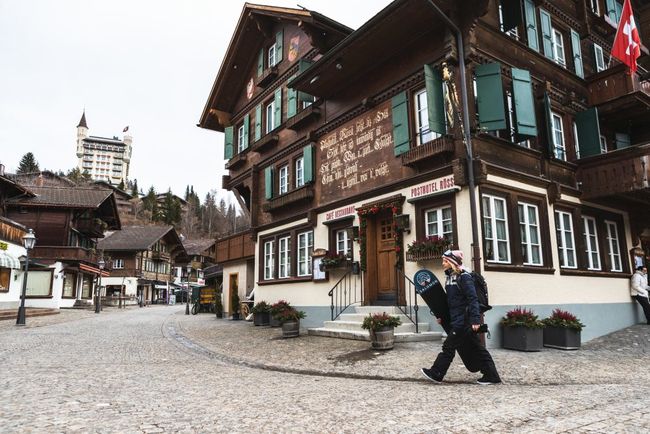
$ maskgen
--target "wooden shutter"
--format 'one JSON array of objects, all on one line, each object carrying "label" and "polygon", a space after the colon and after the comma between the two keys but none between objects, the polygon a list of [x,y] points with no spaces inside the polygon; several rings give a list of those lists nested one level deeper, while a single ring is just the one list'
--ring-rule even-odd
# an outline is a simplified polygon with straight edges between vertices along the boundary
[{"label": "wooden shutter", "polygon": [[546,11],[540,8],[540,16],[542,35],[543,47],[544,55],[550,59],[554,59],[553,47],[552,38],[552,28],[551,15]]},{"label": "wooden shutter", "polygon": [[510,31],[520,25],[522,21],[521,0],[501,0],[503,22],[502,23],[504,32]]},{"label": "wooden shutter", "polygon": [[280,31],[276,33],[275,53],[276,57],[276,64],[283,60],[283,30],[280,30]]},{"label": "wooden shutter", "polygon": [[224,159],[228,160],[232,158],[233,156],[233,126],[230,126],[225,128],[224,133],[225,131]]},{"label": "wooden shutter", "polygon": [[612,21],[617,24],[618,24],[617,17],[617,1],[615,0],[606,0],[606,14],[610,19]]},{"label": "wooden shutter", "polygon": [[280,87],[275,90],[274,99],[274,122],[273,129],[278,128],[282,122],[282,88]]},{"label": "wooden shutter", "polygon": [[392,115],[393,131],[394,151],[394,155],[398,156],[408,151],[409,149],[409,137],[408,114],[408,107],[407,103],[406,92],[402,92],[392,97]]},{"label": "wooden shutter", "polygon": [[596,107],[593,107],[585,111],[577,113],[575,119],[578,135],[578,139],[580,151],[580,157],[583,158],[594,155],[598,155],[601,153],[600,144],[600,130],[599,125],[598,112]]},{"label": "wooden shutter", "polygon": [[572,49],[574,61],[575,72],[579,77],[584,78],[584,73],[582,56],[581,51],[581,42],[579,34],[572,29],[571,30],[571,37]]},{"label": "wooden shutter", "polygon": [[[298,106],[297,101],[297,96],[298,92],[294,89],[290,87],[287,87],[287,119],[288,119],[296,115]],[[289,82],[290,81],[297,76],[295,75],[290,78]]]},{"label": "wooden shutter", "polygon": [[243,128],[243,140],[242,149],[247,149],[249,146],[249,141],[250,119],[250,114],[248,114],[244,117]]},{"label": "wooden shutter", "polygon": [[261,139],[262,125],[262,106],[261,104],[256,107],[255,112],[255,124],[254,137],[254,141],[257,141]]},{"label": "wooden shutter", "polygon": [[501,65],[498,63],[490,63],[477,66],[475,71],[477,91],[477,95],[479,115],[479,122],[481,129],[489,131],[506,129],[506,115],[504,101],[504,97],[501,73]]},{"label": "wooden shutter", "polygon": [[[312,61],[303,59],[299,59],[299,67],[298,74],[300,74],[307,70],[313,63]],[[314,97],[312,95],[302,92],[298,92],[297,95],[298,101],[303,102],[312,102],[314,101]]]},{"label": "wooden shutter", "polygon": [[536,8],[533,0],[524,0],[524,5],[526,21],[526,30],[528,42],[528,46],[535,51],[539,52],[539,45],[537,25]]},{"label": "wooden shutter", "polygon": [[264,48],[261,48],[259,52],[258,56],[257,75],[258,77],[262,75],[264,70]]},{"label": "wooden shutter", "polygon": [[445,112],[444,108],[443,83],[441,75],[439,71],[430,65],[424,65],[425,86],[426,86],[429,129],[440,134],[446,134]]},{"label": "wooden shutter", "polygon": [[273,198],[274,192],[274,169],[271,165],[265,169],[265,198],[268,200]]},{"label": "wooden shutter", "polygon": [[549,158],[555,158],[555,149],[553,133],[552,114],[552,110],[550,98],[547,92],[545,92],[544,97],[544,108],[545,116],[547,131],[547,145],[549,153]]},{"label": "wooden shutter", "polygon": [[303,177],[305,183],[310,183],[314,181],[314,169],[313,171],[314,163],[314,144],[309,144],[303,148]]},{"label": "wooden shutter", "polygon": [[516,135],[522,137],[537,137],[537,129],[535,111],[535,106],[533,94],[532,82],[529,71],[515,68],[512,68],[513,88],[514,107],[516,122]]}]

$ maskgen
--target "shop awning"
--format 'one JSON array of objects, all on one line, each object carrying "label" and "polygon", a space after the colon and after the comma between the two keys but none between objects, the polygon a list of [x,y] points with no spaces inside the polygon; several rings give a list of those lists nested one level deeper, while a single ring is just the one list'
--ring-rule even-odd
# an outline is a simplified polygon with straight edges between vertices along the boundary
[{"label": "shop awning", "polygon": [[107,277],[110,275],[109,272],[100,269],[96,267],[91,266],[84,264],[79,264],[79,270],[84,271],[96,274],[101,274],[102,277]]},{"label": "shop awning", "polygon": [[16,257],[9,253],[5,251],[0,251],[0,268],[21,269],[20,260]]}]

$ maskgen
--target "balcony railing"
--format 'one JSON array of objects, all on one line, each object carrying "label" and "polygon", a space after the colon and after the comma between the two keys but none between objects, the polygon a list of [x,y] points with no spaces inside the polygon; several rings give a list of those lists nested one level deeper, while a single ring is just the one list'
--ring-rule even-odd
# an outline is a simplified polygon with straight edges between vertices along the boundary
[{"label": "balcony railing", "polygon": [[231,158],[226,165],[226,169],[234,169],[239,166],[246,162],[247,158],[247,153],[238,153]]},{"label": "balcony railing", "polygon": [[448,153],[453,153],[454,149],[454,144],[452,138],[448,136],[444,136],[423,144],[412,149],[402,155],[402,164],[409,166],[440,155]]},{"label": "balcony railing", "polygon": [[151,253],[151,257],[153,260],[160,261],[166,261],[170,259],[170,254],[166,252],[156,251],[152,251]]},{"label": "balcony railing", "polygon": [[256,85],[263,88],[267,86],[278,76],[278,65],[265,69],[262,74],[257,78]]},{"label": "balcony railing", "polygon": [[274,198],[262,206],[265,212],[270,212],[294,203],[313,199],[314,195],[314,190],[312,185],[306,185],[293,191]]},{"label": "balcony railing", "polygon": [[81,219],[76,221],[75,227],[78,231],[84,234],[94,237],[102,237],[104,230],[108,225],[100,219]]},{"label": "balcony railing", "polygon": [[589,78],[589,104],[592,106],[598,106],[624,96],[637,92],[641,95],[650,98],[650,80],[641,81],[638,74],[629,75],[627,69],[626,65],[621,64],[598,73]]},{"label": "balcony railing", "polygon": [[320,108],[313,105],[308,106],[286,121],[286,129],[296,130],[303,127],[307,125],[312,121],[318,118],[321,114]]},{"label": "balcony railing", "polygon": [[81,261],[96,265],[99,258],[95,250],[79,247],[57,246],[40,246],[37,244],[29,255],[35,259],[62,261]]},{"label": "balcony railing", "polygon": [[270,149],[277,144],[279,140],[279,136],[276,134],[267,134],[253,144],[251,150],[257,152],[262,152]]},{"label": "balcony railing", "polygon": [[238,234],[225,239],[218,241],[217,246],[216,260],[219,263],[246,258],[254,257],[255,251],[255,246],[249,231],[244,233]]}]

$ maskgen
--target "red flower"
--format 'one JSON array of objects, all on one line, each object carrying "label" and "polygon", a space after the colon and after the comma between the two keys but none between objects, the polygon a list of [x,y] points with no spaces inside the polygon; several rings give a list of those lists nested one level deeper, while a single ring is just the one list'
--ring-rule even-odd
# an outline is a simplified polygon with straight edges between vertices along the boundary
[{"label": "red flower", "polygon": [[396,245],[395,250],[397,253],[401,252],[401,247],[399,246],[397,246]]}]

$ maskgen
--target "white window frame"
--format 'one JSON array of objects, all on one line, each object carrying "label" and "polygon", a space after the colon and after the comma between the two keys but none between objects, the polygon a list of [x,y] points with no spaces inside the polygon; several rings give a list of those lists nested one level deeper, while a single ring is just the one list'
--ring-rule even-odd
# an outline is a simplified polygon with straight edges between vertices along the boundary
[{"label": "white window frame", "polygon": [[[492,237],[487,237],[487,230],[484,230],[484,239],[486,246],[491,243],[492,249],[492,257],[488,257],[487,248],[485,249],[487,262],[500,263],[511,263],[511,258],[508,226],[507,203],[505,198],[487,194],[483,194],[483,214],[484,229],[488,224],[491,229]],[[506,244],[506,258],[501,260],[498,256],[498,248],[501,242]],[[497,218],[495,214],[495,204],[498,202],[502,203],[503,209],[503,218]],[[503,223],[505,238],[498,238],[497,231],[497,223]]]},{"label": "white window frame", "polygon": [[[424,211],[425,235],[427,237],[437,236],[446,238],[450,245],[455,242],[453,234],[454,225],[453,224],[453,215],[451,206],[444,206],[442,207],[432,208]],[[444,214],[447,209],[449,212],[449,218],[445,218]],[[445,223],[449,224],[449,230],[445,232]],[[437,230],[433,230],[429,227],[434,225]]]},{"label": "white window frame", "polygon": [[418,146],[440,137],[439,134],[431,131],[429,126],[428,111],[428,102],[426,88],[423,88],[415,93],[414,102],[414,107],[416,126],[416,143]]},{"label": "white window frame", "polygon": [[[519,224],[520,228],[522,249],[526,251],[524,257],[529,259],[523,261],[523,265],[538,266],[543,266],[543,252],[541,240],[540,222],[539,215],[539,209],[537,205],[521,201],[518,202]],[[538,249],[538,262],[533,262],[533,250]],[[529,209],[534,209],[534,223],[530,219]],[[536,236],[537,241],[536,243],[532,241],[533,235]],[[523,212],[519,209],[523,207]]]},{"label": "white window frame", "polygon": [[596,14],[596,15],[600,16],[599,4],[599,0],[590,0],[589,3],[589,7],[592,13]]},{"label": "white window frame", "polygon": [[278,191],[280,195],[285,194],[288,192],[288,184],[289,179],[288,174],[289,170],[287,165],[283,165],[279,170],[279,187]]},{"label": "white window frame", "polygon": [[[566,153],[566,148],[563,127],[563,120],[562,116],[555,112],[551,112],[552,123],[553,137],[552,137],[554,148],[554,157],[565,162],[567,158]],[[560,140],[560,143],[557,141]]]},{"label": "white window frame", "polygon": [[502,6],[501,1],[498,1],[499,23],[499,25],[500,31],[515,39],[515,40],[519,40],[518,28],[516,27],[510,30],[506,31],[504,31],[503,24],[503,10]]},{"label": "white window frame", "polygon": [[607,153],[607,141],[605,136],[604,135],[600,135],[599,138],[599,142],[601,154]]},{"label": "white window frame", "polygon": [[[558,252],[561,266],[561,268],[576,269],[577,267],[577,263],[575,239],[573,228],[573,216],[570,212],[555,210],[556,220],[556,231],[558,242]],[[565,217],[568,217],[568,228],[565,224]],[[568,246],[568,240],[571,244],[571,247]],[[571,261],[574,265],[568,265]]]},{"label": "white window frame", "polygon": [[267,51],[267,55],[268,67],[272,67],[276,65],[276,57],[277,59],[276,52],[276,47],[274,43]]},{"label": "white window frame", "polygon": [[599,45],[594,43],[594,51],[596,66],[596,73],[600,72],[606,69],[606,67],[604,59],[604,53],[602,47]]},{"label": "white window frame", "polygon": [[304,186],[305,182],[304,181],[304,156],[302,156],[295,160],[295,182],[296,188],[300,188],[300,187]]},{"label": "white window frame", "polygon": [[275,102],[274,100],[266,106],[265,113],[266,117],[265,121],[265,131],[267,134],[274,130],[274,122]]},{"label": "white window frame", "polygon": [[[588,265],[588,270],[593,270],[597,271],[602,269],[601,264],[598,242],[598,237],[596,221],[595,217],[586,216],[582,216],[583,224],[583,232],[585,243],[585,251],[587,255]],[[591,231],[592,228],[589,226],[593,226],[593,234]]]},{"label": "white window frame", "polygon": [[531,143],[529,139],[517,142],[516,128],[515,119],[515,114],[513,96],[511,91],[507,89],[506,94],[506,98],[508,110],[509,126],[510,140],[514,143],[525,148],[531,148]]},{"label": "white window frame", "polygon": [[622,261],[618,231],[617,223],[609,220],[605,220],[605,224],[607,229],[607,240],[609,248],[608,254],[610,259],[611,268],[610,271],[615,272],[622,272]]},{"label": "white window frame", "polygon": [[244,126],[242,123],[242,125],[238,127],[237,134],[238,152],[242,152],[245,148],[244,147]]},{"label": "white window frame", "polygon": [[338,255],[342,254],[351,257],[352,251],[352,243],[348,236],[348,229],[340,229],[335,232],[336,246],[336,254]]},{"label": "white window frame", "polygon": [[278,254],[279,258],[278,265],[278,279],[285,279],[291,277],[291,249],[290,244],[291,240],[290,236],[286,236],[278,239]]},{"label": "white window frame", "polygon": [[272,280],[274,277],[274,241],[272,240],[264,242],[264,280]]},{"label": "white window frame", "polygon": [[313,231],[306,232],[298,233],[298,254],[297,263],[298,267],[297,274],[299,276],[308,276],[312,275],[312,263],[313,241]]},{"label": "white window frame", "polygon": [[114,259],[113,262],[112,268],[115,269],[124,269],[124,260],[122,259]]},{"label": "white window frame", "polygon": [[552,27],[552,41],[554,60],[556,63],[566,68],[566,57],[564,49],[564,45],[563,34],[556,28]]},{"label": "white window frame", "polygon": [[577,126],[575,120],[572,124],[574,143],[576,159],[580,159],[580,147]]}]

